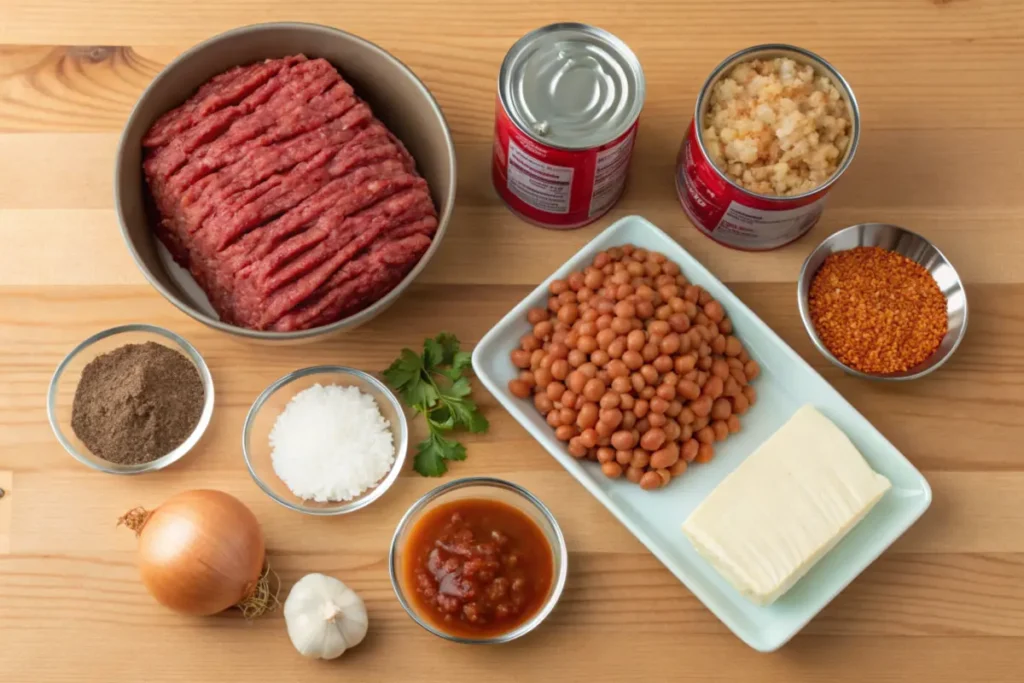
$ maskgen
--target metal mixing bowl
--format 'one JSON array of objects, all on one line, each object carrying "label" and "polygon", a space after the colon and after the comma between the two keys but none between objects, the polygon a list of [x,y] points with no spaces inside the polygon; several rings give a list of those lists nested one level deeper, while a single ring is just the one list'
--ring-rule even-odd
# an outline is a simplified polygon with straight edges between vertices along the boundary
[{"label": "metal mixing bowl", "polygon": [[[191,317],[211,327],[251,340],[275,343],[293,343],[313,340],[356,327],[379,315],[395,301],[427,265],[441,244],[454,206],[456,183],[455,150],[444,115],[428,89],[404,64],[377,45],[343,31],[326,26],[301,23],[269,23],[238,28],[206,40],[172,61],[148,86],[130,114],[120,140],[115,163],[115,203],[122,232],[130,252],[145,277],[167,300]],[[142,173],[142,138],[159,116],[185,102],[204,82],[234,66],[301,53],[330,60],[385,124],[403,142],[416,161],[418,170],[428,182],[438,213],[438,227],[430,247],[409,274],[385,296],[363,310],[329,325],[296,332],[253,331],[221,321],[190,274],[176,265],[150,229],[155,220]]]},{"label": "metal mixing bowl", "polygon": [[[833,234],[823,241],[805,260],[798,281],[798,306],[805,328],[818,350],[832,363],[852,375],[866,379],[900,381],[915,379],[931,373],[946,362],[953,354],[964,337],[968,320],[968,308],[965,290],[959,275],[944,254],[925,238],[909,230],[888,224],[866,223],[848,227]],[[809,312],[809,293],[811,282],[828,255],[862,246],[874,246],[898,253],[924,266],[935,279],[947,302],[948,330],[936,351],[926,360],[904,372],[883,375],[865,373],[845,365],[828,350],[817,334]]]}]

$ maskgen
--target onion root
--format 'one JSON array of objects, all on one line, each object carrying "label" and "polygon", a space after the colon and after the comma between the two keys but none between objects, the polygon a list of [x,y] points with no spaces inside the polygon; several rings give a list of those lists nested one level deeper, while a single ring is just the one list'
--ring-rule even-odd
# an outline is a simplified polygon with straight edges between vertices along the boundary
[{"label": "onion root", "polygon": [[117,526],[123,525],[135,532],[136,536],[140,535],[142,530],[152,513],[141,507],[137,507],[130,510],[118,519]]},{"label": "onion root", "polygon": [[268,560],[266,560],[262,571],[250,594],[237,605],[246,620],[251,620],[275,609],[281,604],[279,600],[280,582],[278,576],[271,567]]}]

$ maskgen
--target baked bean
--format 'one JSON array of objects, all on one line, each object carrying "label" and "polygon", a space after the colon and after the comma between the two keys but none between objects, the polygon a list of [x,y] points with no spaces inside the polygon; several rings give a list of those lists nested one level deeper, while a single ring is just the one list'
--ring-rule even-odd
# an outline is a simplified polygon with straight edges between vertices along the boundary
[{"label": "baked bean", "polygon": [[650,298],[641,298],[639,287],[636,295],[638,299],[635,303],[635,312],[637,317],[641,319],[647,319],[653,317],[655,308]]},{"label": "baked bean", "polygon": [[666,435],[666,442],[673,443],[678,441],[681,434],[681,428],[678,423],[674,420],[666,418],[665,424],[661,426]]},{"label": "baked bean", "polygon": [[[697,382],[698,378],[702,371],[695,369],[683,375],[681,379],[691,380],[689,381]],[[700,384],[697,385],[700,386]]]},{"label": "baked bean", "polygon": [[605,367],[610,360],[610,356],[606,350],[598,349],[591,354],[590,361],[600,368]]},{"label": "baked bean", "polygon": [[670,306],[666,304],[657,307],[655,311],[655,318],[660,321],[666,321],[672,316],[673,312]]},{"label": "baked bean", "polygon": [[691,427],[694,433],[707,426],[710,422],[710,416],[698,416],[695,420]]},{"label": "baked bean", "polygon": [[548,346],[548,355],[554,360],[567,358],[568,354],[568,347],[564,342],[552,341]]},{"label": "baked bean", "polygon": [[646,363],[652,363],[660,354],[659,346],[655,343],[647,343],[641,351],[641,356]]},{"label": "baked bean", "polygon": [[651,411],[649,411],[645,419],[646,419],[650,427],[662,428],[666,425],[668,420],[664,414]]},{"label": "baked bean", "polygon": [[717,399],[724,393],[724,382],[719,376],[710,376],[707,381],[702,390],[703,393],[712,399]]},{"label": "baked bean", "polygon": [[534,376],[537,387],[542,388],[546,388],[548,384],[550,384],[552,380],[552,374],[549,368],[541,367],[534,371]]},{"label": "baked bean", "polygon": [[649,401],[656,396],[656,392],[654,386],[648,385],[641,389],[639,396],[639,398]]},{"label": "baked bean", "polygon": [[662,338],[671,332],[670,324],[664,320],[656,320],[649,323],[648,328],[648,332],[651,334],[656,334],[661,336]]},{"label": "baked bean", "polygon": [[705,426],[696,432],[696,439],[703,444],[709,444],[714,443],[716,437],[714,429],[709,426]]},{"label": "baked bean", "polygon": [[664,431],[660,428],[652,427],[641,436],[640,445],[643,449],[650,451],[657,451],[665,442],[666,436]]},{"label": "baked bean", "polygon": [[729,397],[733,397],[741,394],[741,386],[732,375],[725,380],[725,385],[723,395]]},{"label": "baked bean", "polygon": [[718,419],[713,421],[711,425],[713,429],[717,441],[724,441],[728,436],[730,432],[726,421],[722,419]]},{"label": "baked bean", "polygon": [[569,373],[566,379],[566,385],[573,393],[578,394],[582,393],[584,387],[587,381],[587,379],[585,375],[577,369],[575,369]]},{"label": "baked bean", "polygon": [[664,483],[662,479],[656,471],[647,471],[641,478],[639,483],[641,487],[646,490],[653,490],[661,487]]},{"label": "baked bean", "polygon": [[610,385],[612,390],[618,393],[625,395],[633,390],[630,376],[626,375],[626,376],[613,377]]},{"label": "baked bean", "polygon": [[710,370],[713,362],[713,359],[709,356],[698,358],[697,367],[701,370],[706,371]]},{"label": "baked bean", "polygon": [[[601,331],[605,330],[612,332],[610,329],[612,320],[615,318],[610,314],[601,314],[594,323],[598,331],[599,335]],[[600,347],[600,340],[599,345]]]},{"label": "baked bean", "polygon": [[[665,410],[667,410],[667,402],[675,398],[676,392],[676,388],[674,384],[666,382],[659,385],[656,390],[657,396],[665,402]],[[664,410],[657,412],[665,412]]]},{"label": "baked bean", "polygon": [[[579,437],[581,445],[588,449],[593,449],[598,445],[599,437],[595,429],[591,428],[585,428],[581,433]],[[579,425],[579,416],[576,421]]]},{"label": "baked bean", "polygon": [[700,443],[691,437],[689,440],[685,441],[681,449],[681,455],[683,460],[687,462],[692,462],[697,456]]},{"label": "baked bean", "polygon": [[732,405],[729,399],[725,398],[716,398],[713,403],[711,413],[711,417],[716,420],[725,420],[732,414]]},{"label": "baked bean", "polygon": [[679,395],[688,400],[694,400],[701,396],[701,392],[700,387],[695,382],[684,379],[679,381],[676,388]]},{"label": "baked bean", "polygon": [[599,403],[601,409],[610,409],[619,407],[621,400],[621,394],[613,391],[608,391],[600,398]]},{"label": "baked bean", "polygon": [[696,367],[696,363],[698,359],[696,355],[692,353],[681,356],[677,356],[675,359],[675,365],[674,369],[677,374],[682,375],[692,370]]},{"label": "baked bean", "polygon": [[628,333],[626,341],[628,350],[636,352],[640,351],[646,343],[646,337],[643,331],[639,330],[633,330]]},{"label": "baked bean", "polygon": [[674,284],[667,284],[659,287],[658,292],[665,301],[669,301],[673,298],[676,298],[679,292],[678,286]]},{"label": "baked bean", "polygon": [[574,408],[577,400],[577,394],[567,389],[556,403],[561,405],[563,407],[569,407]]},{"label": "baked bean", "polygon": [[622,360],[630,370],[637,370],[644,364],[644,358],[637,350],[629,349],[622,355]]},{"label": "baked bean", "polygon": [[615,426],[606,424],[599,421],[594,428],[598,435],[598,441],[599,445],[606,445],[609,443],[610,437],[615,430]]},{"label": "baked bean", "polygon": [[558,380],[564,380],[568,375],[570,371],[570,367],[568,363],[565,359],[558,359],[553,361],[550,368],[552,377]]},{"label": "baked bean", "polygon": [[608,298],[603,297],[593,304],[599,314],[598,320],[607,315],[608,320],[608,324],[610,324],[611,315],[614,310],[614,302]]},{"label": "baked bean", "polygon": [[559,401],[566,390],[565,385],[557,381],[551,381],[544,390],[547,396],[555,402]]},{"label": "baked bean", "polygon": [[577,370],[589,379],[595,378],[597,376],[598,370],[597,366],[589,362],[582,365]]},{"label": "baked bean", "polygon": [[730,368],[724,359],[720,358],[714,358],[711,369],[711,373],[715,376],[722,379],[723,381],[730,376]]},{"label": "baked bean", "polygon": [[536,393],[534,396],[534,405],[537,410],[545,415],[554,408],[554,402],[544,393]]},{"label": "baked bean", "polygon": [[711,347],[713,354],[718,355],[723,354],[727,345],[727,338],[723,335],[719,334],[711,339]]},{"label": "baked bean", "polygon": [[678,419],[682,412],[683,408],[682,401],[675,399],[671,401],[670,400],[668,408],[666,411],[666,415],[674,419]]},{"label": "baked bean", "polygon": [[517,349],[511,352],[510,357],[512,362],[517,368],[524,369],[530,367],[530,352],[524,349]]},{"label": "baked bean", "polygon": [[588,401],[592,401],[596,403],[604,395],[606,388],[605,384],[600,379],[592,378],[587,381],[582,392]]},{"label": "baked bean", "polygon": [[748,382],[746,375],[742,368],[730,368],[730,374],[732,379],[741,387],[746,386]]},{"label": "baked bean", "polygon": [[621,466],[615,461],[605,462],[601,467],[602,472],[606,477],[614,479],[622,476],[623,470]]},{"label": "baked bean", "polygon": [[705,303],[703,307],[704,312],[710,320],[717,322],[724,320],[724,309],[718,301],[711,300]]},{"label": "baked bean", "polygon": [[530,396],[531,392],[530,386],[524,381],[520,379],[510,380],[508,385],[509,391],[516,397],[522,399]]},{"label": "baked bean", "polygon": [[684,313],[676,312],[671,315],[667,320],[670,327],[674,332],[682,334],[688,331],[691,326],[691,321]]},{"label": "baked bean", "polygon": [[581,329],[580,336],[577,343],[577,348],[586,354],[590,354],[598,348],[598,343],[595,337],[584,333]]},{"label": "baked bean", "polygon": [[693,437],[693,430],[692,425],[688,424],[680,426],[681,431],[679,438],[680,441],[685,442]]},{"label": "baked bean", "polygon": [[563,280],[555,280],[550,283],[549,288],[550,294],[557,295],[568,290],[569,286],[567,282]]},{"label": "baked bean", "polygon": [[650,385],[657,382],[659,375],[658,371],[651,365],[645,364],[639,369],[639,373],[643,378],[646,384]]},{"label": "baked bean", "polygon": [[671,360],[671,356],[679,351],[681,342],[678,333],[671,331],[666,333],[659,345],[659,350],[662,355]]},{"label": "baked bean", "polygon": [[621,429],[632,430],[637,423],[637,418],[635,414],[632,410],[624,411],[622,422],[620,425]]},{"label": "baked bean", "polygon": [[592,335],[596,333],[596,325],[594,324],[599,315],[597,311],[592,307],[590,302],[588,301],[586,306],[581,309],[581,314],[580,318],[583,322],[577,326],[581,334],[588,334]]},{"label": "baked bean", "polygon": [[651,454],[642,449],[634,449],[632,458],[629,466],[642,469],[647,467],[650,463],[651,459]]},{"label": "baked bean", "polygon": [[751,406],[755,404],[757,398],[756,391],[753,386],[749,385],[743,387],[742,392],[748,401]]},{"label": "baked bean", "polygon": [[683,459],[679,458],[674,465],[671,466],[668,470],[671,476],[675,477],[679,476],[685,472],[689,464]]},{"label": "baked bean", "polygon": [[[608,327],[599,330],[595,339],[599,349],[606,350],[611,343],[616,339],[616,333]],[[599,327],[600,325],[600,318],[599,320]]]},{"label": "baked bean", "polygon": [[720,332],[725,335],[731,335],[734,331],[733,324],[730,318],[725,318],[718,323]]},{"label": "baked bean", "polygon": [[621,336],[614,339],[607,349],[608,356],[612,359],[620,359],[626,351],[626,346],[625,339]]},{"label": "baked bean", "polygon": [[[597,423],[599,416],[599,409],[596,403],[590,402],[586,402],[580,409],[577,415],[577,424],[581,429],[586,430],[593,427]],[[595,434],[595,446],[596,444],[596,432]],[[588,447],[594,447],[592,445]]]},{"label": "baked bean", "polygon": [[622,423],[623,417],[623,413],[619,410],[615,408],[610,408],[608,409],[603,409],[599,411],[599,421],[604,424],[611,426],[613,428],[617,428]]},{"label": "baked bean", "polygon": [[[659,414],[664,414],[667,412],[669,405],[668,401],[659,395],[657,395],[649,400],[649,408],[651,412]],[[664,386],[666,385],[660,385],[659,390]]]},{"label": "baked bean", "polygon": [[633,483],[638,484],[641,480],[644,474],[644,470],[640,468],[629,467],[626,471],[625,475],[628,480]]},{"label": "baked bean", "polygon": [[[572,425],[575,423],[577,415],[576,411],[572,408],[568,407],[564,407],[560,409],[559,415],[560,423],[563,425]],[[564,402],[562,406],[566,406]]]},{"label": "baked bean", "polygon": [[549,320],[543,320],[535,325],[533,331],[534,336],[543,340],[550,338],[554,330],[554,324]]},{"label": "baked bean", "polygon": [[730,433],[738,433],[741,428],[741,424],[739,419],[737,415],[734,414],[729,416],[729,417],[726,421],[727,426]]},{"label": "baked bean", "polygon": [[535,385],[535,381],[534,376],[532,371],[528,370],[521,370],[517,378],[523,381],[532,389]]},{"label": "baked bean", "polygon": [[758,377],[760,373],[760,366],[756,361],[750,360],[744,364],[744,372],[749,382],[752,381]]},{"label": "baked bean", "polygon": [[699,293],[698,304],[702,306],[706,305],[712,301],[712,297],[710,293],[706,290],[698,286]]},{"label": "baked bean", "polygon": [[617,302],[614,307],[614,312],[616,316],[627,320],[627,322],[635,316],[636,312],[633,303],[623,300],[632,293],[632,287],[628,285],[622,285],[617,292],[619,295],[627,287],[630,291],[619,297],[620,301]]},{"label": "baked bean", "polygon": [[578,319],[578,306],[574,303],[564,303],[559,309],[557,315],[559,322],[571,325]]},{"label": "baked bean", "polygon": [[649,409],[649,401],[642,399],[637,399],[634,403],[632,410],[632,412],[637,418],[641,418],[645,417]]},{"label": "baked bean", "polygon": [[748,411],[750,404],[746,396],[742,393],[732,397],[732,412],[737,415],[743,415]]},{"label": "baked bean", "polygon": [[556,438],[561,441],[567,441],[575,435],[575,429],[571,425],[561,424],[556,429],[555,434]]},{"label": "baked bean", "polygon": [[679,460],[680,456],[680,451],[678,446],[674,443],[670,443],[669,445],[652,453],[650,457],[650,466],[657,469],[665,469],[669,468]]},{"label": "baked bean", "polygon": [[724,351],[725,354],[730,357],[734,357],[739,355],[743,348],[741,342],[734,336],[730,335],[726,337],[726,343]]},{"label": "baked bean", "polygon": [[646,382],[643,376],[639,372],[635,372],[630,377],[631,385],[634,392],[638,395],[641,393],[646,386]]},{"label": "baked bean", "polygon": [[[615,317],[612,321],[610,329],[618,335],[625,335],[632,330],[632,317]],[[620,306],[622,304],[632,305],[625,302],[620,302]]]},{"label": "baked bean", "polygon": [[652,364],[658,373],[663,374],[671,372],[674,367],[674,363],[672,359],[669,355],[660,355],[652,361]]},{"label": "baked bean", "polygon": [[573,368],[577,368],[584,363],[587,362],[587,354],[573,347],[568,353],[567,358],[569,365]]},{"label": "baked bean", "polygon": [[700,444],[699,446],[697,455],[695,461],[699,463],[706,463],[711,461],[714,456],[714,447],[710,444]]},{"label": "baked bean", "polygon": [[703,395],[690,403],[690,407],[696,417],[701,418],[706,417],[710,414],[713,403],[713,399],[707,395]]},{"label": "baked bean", "polygon": [[633,451],[630,449],[626,450],[617,450],[615,456],[615,461],[622,466],[626,467],[630,465],[632,459]]},{"label": "baked bean", "polygon": [[597,461],[601,463],[613,462],[615,458],[615,452],[612,448],[606,447],[598,447],[596,454]]},{"label": "baked bean", "polygon": [[636,397],[629,393],[623,393],[619,394],[620,400],[620,405],[619,407],[623,410],[632,410],[635,406]]}]

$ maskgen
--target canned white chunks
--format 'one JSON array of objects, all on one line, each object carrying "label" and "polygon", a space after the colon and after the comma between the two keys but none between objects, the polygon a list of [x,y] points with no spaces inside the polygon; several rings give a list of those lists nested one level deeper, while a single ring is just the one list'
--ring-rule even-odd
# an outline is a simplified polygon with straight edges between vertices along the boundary
[{"label": "canned white chunks", "polygon": [[496,191],[515,214],[540,226],[559,229],[577,228],[592,222],[610,210],[623,192],[644,98],[644,75],[635,54],[620,40],[602,29],[576,23],[559,23],[537,29],[520,39],[506,55],[499,74],[493,159],[493,180]]},{"label": "canned white chunks", "polygon": [[799,238],[812,228],[822,213],[826,194],[852,161],[859,139],[860,121],[858,106],[849,85],[829,63],[809,51],[786,45],[759,45],[736,53],[717,66],[704,85],[697,100],[694,117],[684,137],[677,161],[676,187],[682,206],[697,229],[721,244],[738,249],[759,251],[779,248]]}]

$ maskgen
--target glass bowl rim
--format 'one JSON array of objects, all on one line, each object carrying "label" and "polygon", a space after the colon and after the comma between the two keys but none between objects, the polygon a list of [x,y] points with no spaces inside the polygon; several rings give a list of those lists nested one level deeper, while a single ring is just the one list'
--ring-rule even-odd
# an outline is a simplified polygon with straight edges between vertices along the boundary
[{"label": "glass bowl rim", "polygon": [[[205,359],[188,340],[167,328],[145,323],[131,323],[108,328],[89,336],[69,351],[58,365],[51,378],[47,394],[47,417],[52,430],[64,449],[78,461],[96,470],[115,475],[132,475],[160,470],[176,462],[189,452],[201,438],[211,421],[215,400],[215,391],[212,377]],[[60,426],[57,416],[56,399],[60,381],[71,361],[100,341],[127,333],[141,333],[152,334],[172,341],[197,366],[204,389],[204,402],[199,421],[188,437],[172,451],[151,461],[134,465],[118,465],[114,462],[107,467],[99,456],[86,457],[72,444]]]},{"label": "glass bowl rim", "polygon": [[[261,490],[277,503],[294,511],[315,516],[336,516],[350,513],[363,508],[380,498],[394,483],[402,471],[408,448],[408,422],[402,405],[392,390],[381,381],[367,372],[346,366],[325,364],[297,369],[282,376],[265,388],[255,400],[246,415],[242,430],[242,454],[247,468],[253,480]],[[369,385],[385,396],[397,415],[401,431],[400,443],[395,443],[395,460],[387,474],[372,490],[352,501],[339,502],[328,508],[313,508],[293,503],[278,496],[255,471],[249,447],[250,435],[255,418],[271,395],[296,380],[316,374],[337,374],[350,376]]]},{"label": "glass bowl rim", "polygon": [[[402,607],[417,624],[432,634],[452,642],[474,645],[501,644],[513,641],[531,632],[540,625],[555,608],[563,592],[566,583],[568,570],[568,551],[563,533],[554,515],[542,501],[523,487],[513,482],[494,477],[482,476],[473,476],[456,479],[436,487],[419,498],[410,506],[397,525],[390,546],[388,564],[392,587]],[[447,633],[435,627],[419,615],[407,599],[398,577],[397,560],[399,540],[403,533],[430,503],[455,490],[477,486],[503,489],[517,495],[532,505],[541,515],[553,531],[556,542],[550,544],[554,560],[560,560],[557,576],[553,577],[554,585],[542,607],[529,619],[510,631],[483,638],[468,638]]]}]

